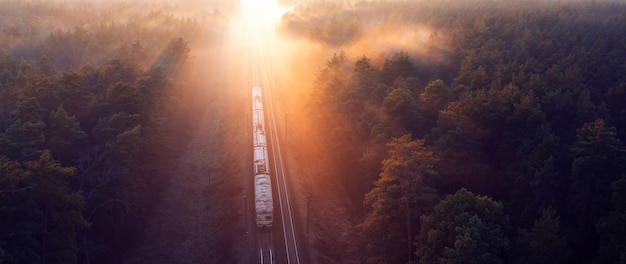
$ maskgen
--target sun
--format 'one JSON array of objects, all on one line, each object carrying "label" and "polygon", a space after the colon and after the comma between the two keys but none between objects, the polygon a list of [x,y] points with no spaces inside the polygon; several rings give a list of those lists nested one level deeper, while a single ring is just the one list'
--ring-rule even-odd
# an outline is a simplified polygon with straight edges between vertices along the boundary
[{"label": "sun", "polygon": [[240,0],[240,4],[243,10],[261,10],[265,9],[272,8],[277,5],[275,0]]},{"label": "sun", "polygon": [[266,30],[274,26],[279,22],[281,17],[285,10],[279,6],[276,0],[240,0],[241,12],[241,18],[247,26],[253,28],[251,29]]},{"label": "sun", "polygon": [[276,0],[240,0],[240,8],[238,17],[232,20],[231,27],[231,32],[233,39],[237,44],[242,46],[246,53],[250,52],[254,53],[263,50],[263,53],[270,57],[277,56],[281,56],[274,53],[274,49],[278,41],[279,35],[276,29],[280,22],[282,17],[289,9],[288,7],[279,5]]}]

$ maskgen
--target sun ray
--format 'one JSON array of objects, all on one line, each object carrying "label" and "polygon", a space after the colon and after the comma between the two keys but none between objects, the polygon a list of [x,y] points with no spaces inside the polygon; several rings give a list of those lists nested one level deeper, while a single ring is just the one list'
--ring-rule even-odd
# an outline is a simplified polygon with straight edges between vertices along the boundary
[{"label": "sun ray", "polygon": [[245,26],[250,30],[259,31],[259,30],[264,31],[271,30],[279,22],[281,17],[285,10],[279,6],[276,0],[240,0],[241,10],[241,19]]}]

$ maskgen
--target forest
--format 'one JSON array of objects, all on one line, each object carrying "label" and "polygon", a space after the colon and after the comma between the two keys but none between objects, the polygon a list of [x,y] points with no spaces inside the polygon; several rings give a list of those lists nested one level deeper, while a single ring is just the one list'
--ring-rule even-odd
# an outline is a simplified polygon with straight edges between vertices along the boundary
[{"label": "forest", "polygon": [[189,92],[189,87],[180,81],[180,72],[189,62],[192,48],[218,43],[227,23],[225,16],[218,12],[210,12],[201,16],[185,13],[183,7],[157,3],[111,2],[107,3],[46,1],[0,1],[0,263],[119,263],[130,248],[139,241],[151,207],[167,181],[157,166],[177,156],[194,121],[189,117],[203,102],[197,102]]},{"label": "forest", "polygon": [[[333,230],[332,220],[328,220],[327,235],[336,234],[327,247],[327,257],[357,263],[626,263],[626,122],[626,4],[606,1],[449,1],[359,2],[349,5],[322,1],[301,5],[283,16],[279,30],[291,39],[306,40],[325,52],[327,60],[321,63],[310,87],[306,89],[309,99],[301,115],[309,117],[309,137],[316,139],[313,147],[324,170],[318,174],[326,180],[338,179],[355,205],[363,204],[363,210],[355,210],[353,231],[360,237],[358,253],[352,256],[338,251],[352,243]],[[415,32],[400,40],[397,34]]]},{"label": "forest", "polygon": [[[349,225],[344,231],[335,219],[314,216],[312,243],[323,263],[626,263],[626,90],[626,5],[617,1],[587,0],[565,1],[418,0],[412,1],[314,1],[298,4],[283,16],[276,30],[289,41],[304,45],[288,56],[292,60],[308,58],[294,88],[305,95],[302,110],[289,116],[306,128],[302,148],[313,152],[317,181],[337,182],[332,191],[348,196]],[[196,51],[223,44],[229,18],[218,11],[199,11],[191,6],[143,1],[11,1],[0,1],[0,263],[120,263],[142,239],[145,223],[168,180],[162,168],[180,155],[208,102],[194,93],[182,75]],[[231,227],[217,224],[210,250],[218,256],[208,263],[233,263]],[[219,218],[228,213],[215,210],[209,213]]]}]

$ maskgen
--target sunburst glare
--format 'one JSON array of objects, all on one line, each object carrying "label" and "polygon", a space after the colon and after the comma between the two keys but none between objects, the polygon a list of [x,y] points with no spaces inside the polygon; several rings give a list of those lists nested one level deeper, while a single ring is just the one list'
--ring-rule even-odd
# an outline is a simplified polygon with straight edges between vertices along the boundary
[{"label": "sunburst glare", "polygon": [[265,32],[272,29],[279,22],[282,15],[286,9],[279,6],[276,0],[240,0],[241,10],[241,20],[248,31],[261,32]]}]

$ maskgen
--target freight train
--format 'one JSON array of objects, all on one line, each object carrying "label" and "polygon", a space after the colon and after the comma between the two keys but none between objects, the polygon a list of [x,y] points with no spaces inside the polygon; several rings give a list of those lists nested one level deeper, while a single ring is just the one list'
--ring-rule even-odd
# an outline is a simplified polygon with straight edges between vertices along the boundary
[{"label": "freight train", "polygon": [[253,87],[252,89],[253,143],[254,173],[255,203],[256,225],[260,228],[268,228],[272,226],[273,220],[273,204],[271,183],[270,176],[270,169],[268,155],[267,137],[266,136],[264,116],[262,96],[260,87]]}]

